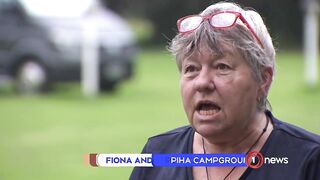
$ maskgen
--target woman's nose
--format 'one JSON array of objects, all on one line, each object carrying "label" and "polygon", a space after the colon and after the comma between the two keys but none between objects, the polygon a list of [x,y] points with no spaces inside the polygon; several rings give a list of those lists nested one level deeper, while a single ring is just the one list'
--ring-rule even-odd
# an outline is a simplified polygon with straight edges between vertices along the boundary
[{"label": "woman's nose", "polygon": [[215,87],[213,80],[213,76],[215,76],[207,70],[202,70],[204,71],[201,71],[197,78],[195,80],[195,86],[197,90],[197,91],[202,92],[213,91]]}]

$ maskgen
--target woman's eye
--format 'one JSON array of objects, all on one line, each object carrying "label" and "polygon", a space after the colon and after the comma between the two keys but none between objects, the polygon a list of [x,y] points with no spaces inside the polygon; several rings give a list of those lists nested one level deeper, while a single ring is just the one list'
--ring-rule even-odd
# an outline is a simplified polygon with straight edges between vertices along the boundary
[{"label": "woman's eye", "polygon": [[220,70],[229,70],[230,68],[228,65],[220,63],[220,64],[217,65],[217,69]]},{"label": "woman's eye", "polygon": [[184,72],[187,73],[191,73],[195,71],[196,71],[196,67],[194,66],[188,66],[186,67]]}]

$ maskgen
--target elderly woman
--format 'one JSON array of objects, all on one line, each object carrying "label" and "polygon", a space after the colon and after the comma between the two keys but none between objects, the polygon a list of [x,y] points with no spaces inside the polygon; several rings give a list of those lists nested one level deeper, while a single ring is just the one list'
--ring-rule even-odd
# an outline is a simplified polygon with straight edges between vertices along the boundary
[{"label": "elderly woman", "polygon": [[191,126],[182,127],[150,138],[144,148],[142,153],[184,153],[188,154],[243,153],[254,151],[260,152],[264,157],[273,157],[286,158],[286,163],[279,164],[264,164],[258,169],[247,167],[173,167],[135,168],[132,173],[130,179],[177,180],[197,179],[201,180],[226,179],[320,179],[320,138],[316,135],[278,120],[271,114],[267,98],[268,94],[275,72],[275,51],[270,36],[262,19],[257,12],[250,10],[245,10],[233,3],[222,2],[210,6],[198,15],[187,16],[178,20],[177,24],[179,33],[173,40],[170,47],[171,52],[175,55],[180,75],[181,92],[184,108]]}]

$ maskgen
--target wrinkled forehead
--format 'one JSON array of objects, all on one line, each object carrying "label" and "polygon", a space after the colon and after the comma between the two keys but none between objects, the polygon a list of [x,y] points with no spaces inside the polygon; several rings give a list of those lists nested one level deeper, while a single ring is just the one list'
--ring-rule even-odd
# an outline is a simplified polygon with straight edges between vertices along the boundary
[{"label": "wrinkled forehead", "polygon": [[204,55],[208,55],[213,59],[220,59],[226,56],[234,56],[239,54],[239,52],[232,44],[225,42],[216,42],[216,44],[202,42],[197,45],[194,45],[193,49],[191,49],[189,56],[186,56],[183,61],[188,61],[200,58]]}]

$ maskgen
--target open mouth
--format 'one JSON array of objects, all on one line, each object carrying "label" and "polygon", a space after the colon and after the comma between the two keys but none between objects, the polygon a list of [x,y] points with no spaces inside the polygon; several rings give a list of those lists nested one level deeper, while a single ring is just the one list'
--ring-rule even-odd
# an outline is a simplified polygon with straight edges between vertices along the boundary
[{"label": "open mouth", "polygon": [[215,103],[211,101],[201,101],[197,104],[196,109],[196,111],[201,115],[210,116],[215,114],[221,110],[221,108]]}]

